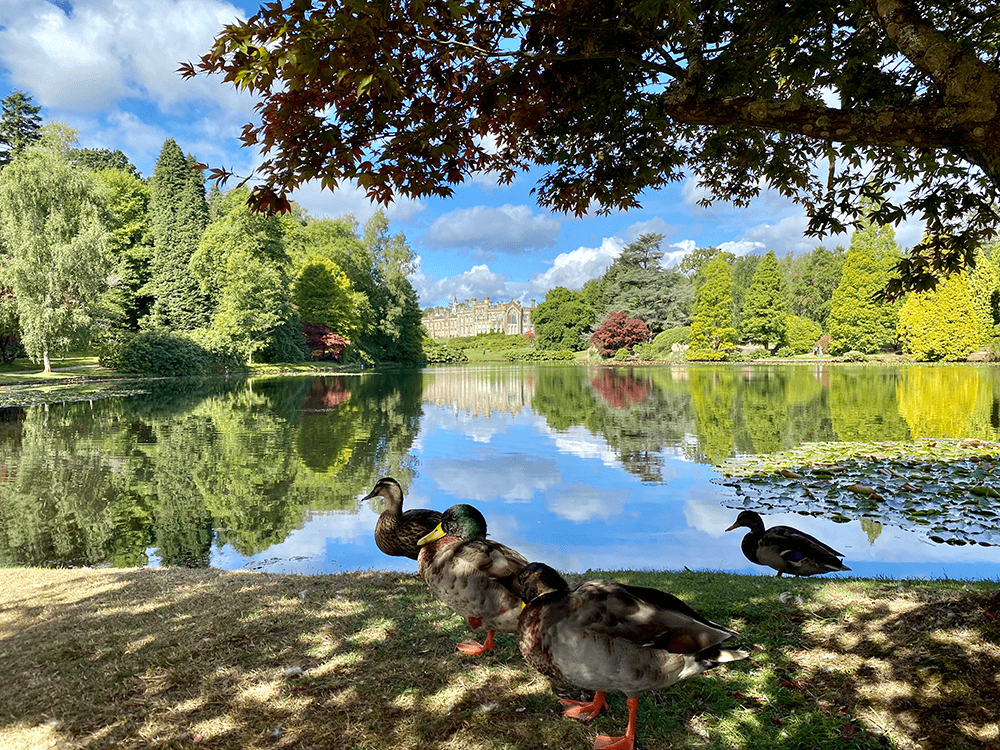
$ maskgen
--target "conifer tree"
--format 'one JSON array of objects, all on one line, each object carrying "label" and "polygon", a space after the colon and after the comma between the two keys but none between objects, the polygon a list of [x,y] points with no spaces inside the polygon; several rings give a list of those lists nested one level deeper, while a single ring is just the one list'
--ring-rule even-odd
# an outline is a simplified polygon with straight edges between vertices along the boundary
[{"label": "conifer tree", "polygon": [[900,303],[887,303],[876,300],[875,295],[883,290],[901,253],[891,226],[878,226],[869,221],[852,235],[851,243],[844,260],[840,281],[832,295],[828,328],[831,338],[831,353],[838,354],[853,350],[865,353],[882,351],[893,346],[897,339],[896,328]]},{"label": "conifer tree", "polygon": [[153,326],[177,330],[194,330],[208,325],[211,313],[209,301],[199,288],[199,283],[189,271],[190,259],[197,248],[208,222],[208,211],[203,174],[196,167],[193,157],[185,157],[172,137],[164,143],[150,182],[151,194],[150,209],[154,243],[149,290],[154,298],[151,320]]},{"label": "conifer tree", "polygon": [[31,97],[19,91],[14,91],[0,103],[0,170],[8,165],[16,155],[41,138],[41,127],[40,106],[31,104]]},{"label": "conifer tree", "polygon": [[699,274],[701,281],[697,294],[695,317],[691,327],[691,338],[687,356],[691,360],[724,360],[735,342],[736,330],[733,324],[732,299],[731,289],[732,283],[730,267],[722,253],[718,253],[708,263],[703,266]]},{"label": "conifer tree", "polygon": [[780,270],[775,253],[772,249],[759,262],[744,300],[742,314],[742,331],[748,342],[761,344],[767,348],[778,347],[784,340],[789,310],[787,285]]}]

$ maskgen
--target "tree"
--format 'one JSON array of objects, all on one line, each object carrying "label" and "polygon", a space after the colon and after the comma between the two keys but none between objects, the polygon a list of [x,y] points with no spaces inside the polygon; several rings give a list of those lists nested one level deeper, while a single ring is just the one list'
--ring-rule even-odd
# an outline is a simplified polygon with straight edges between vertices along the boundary
[{"label": "tree", "polygon": [[555,287],[547,292],[545,300],[537,306],[532,314],[532,321],[537,339],[537,348],[545,350],[565,350],[580,351],[586,348],[584,334],[595,321],[595,311],[581,301],[581,293],[572,291],[563,287]]},{"label": "tree", "polygon": [[964,360],[988,341],[993,327],[990,296],[997,289],[997,268],[984,253],[977,261],[974,273],[965,272],[950,277],[932,291],[909,294],[899,311],[898,334],[904,350],[921,360],[936,360],[957,361]]},{"label": "tree", "polygon": [[733,321],[740,341],[746,340],[741,336],[744,301],[747,292],[751,284],[761,257],[757,255],[747,255],[737,257],[731,261],[733,312]]},{"label": "tree", "polygon": [[103,220],[104,206],[95,176],[88,170],[72,167],[67,153],[75,141],[75,133],[61,124],[53,124],[43,128],[43,135],[37,144],[29,147],[0,173],[0,234],[10,254],[6,277],[15,298],[24,346],[34,361],[41,361],[45,372],[51,372],[50,354],[69,347],[75,336],[91,322],[90,305],[101,294],[105,282],[107,231]]},{"label": "tree", "polygon": [[793,315],[808,318],[824,327],[829,316],[830,304],[834,289],[840,280],[845,250],[839,245],[832,252],[819,245],[810,253],[789,258],[786,262],[790,301],[790,310]]},{"label": "tree", "polygon": [[758,264],[744,301],[742,319],[743,332],[749,342],[762,344],[767,348],[780,345],[784,341],[786,330],[788,311],[787,286],[773,250],[767,253]]},{"label": "tree", "polygon": [[140,173],[136,167],[120,149],[111,150],[103,148],[99,149],[86,148],[82,149],[74,149],[70,155],[70,159],[73,164],[89,168],[98,171],[113,169],[122,171],[139,179]]},{"label": "tree", "polygon": [[19,91],[14,91],[0,103],[0,170],[7,166],[15,157],[30,145],[41,138],[41,127],[40,106],[31,104],[31,97]]},{"label": "tree", "polygon": [[663,238],[662,234],[643,234],[634,242],[625,247],[605,273],[600,282],[605,311],[624,311],[631,317],[640,318],[654,332],[686,324],[689,320],[689,311],[692,295],[688,280],[675,270],[662,268],[660,264],[663,253],[658,250]]},{"label": "tree", "polygon": [[882,302],[875,297],[885,286],[900,255],[891,227],[881,227],[873,223],[869,223],[852,235],[851,243],[845,257],[840,281],[832,295],[828,327],[831,338],[831,353],[843,353],[850,350],[873,353],[892,347],[895,343],[899,304]]},{"label": "tree", "polygon": [[[381,3],[364,5],[308,0],[276,0],[249,19],[226,25],[207,54],[179,69],[184,76],[215,73],[259,98],[260,122],[246,125],[242,143],[265,154],[253,202],[267,211],[287,208],[289,191],[311,178],[330,188],[352,179],[374,199],[386,204],[395,194],[449,196],[454,186],[478,171],[493,170],[505,182],[534,164],[547,167],[536,189],[541,204],[577,213],[635,207],[642,192],[697,172],[712,198],[747,204],[766,185],[803,204],[810,218],[809,235],[845,232],[864,215],[855,197],[863,195],[881,200],[872,220],[884,226],[911,214],[927,218],[926,240],[900,263],[892,291],[934,286],[939,271],[969,264],[979,240],[995,232],[1000,178],[1000,67],[995,48],[1000,18],[986,0],[858,0],[695,2],[573,0],[459,0],[449,3]],[[896,185],[913,180],[915,189],[898,200],[887,200]]]},{"label": "tree", "polygon": [[208,213],[203,178],[192,157],[185,158],[178,144],[171,138],[164,142],[150,181],[151,196],[150,207],[154,246],[148,290],[154,301],[150,317],[153,325],[173,330],[193,330],[208,325],[211,310],[207,300],[188,268],[191,257],[197,248],[208,222]]},{"label": "tree", "polygon": [[733,322],[730,267],[722,253],[717,253],[699,272],[703,279],[697,293],[696,313],[691,328],[691,338],[687,356],[691,360],[724,360],[735,343],[736,331]]},{"label": "tree", "polygon": [[602,357],[614,356],[620,349],[631,350],[634,345],[648,342],[651,337],[650,331],[643,321],[629,317],[623,312],[614,312],[607,316],[590,337],[591,342],[597,347]]},{"label": "tree", "polygon": [[292,298],[303,323],[326,327],[331,331],[350,337],[360,330],[360,322],[349,280],[344,272],[334,263],[328,259],[318,256],[303,267],[296,277],[292,291]]},{"label": "tree", "polygon": [[208,302],[205,308],[211,312],[210,329],[230,344],[251,365],[254,355],[274,346],[284,336],[293,340],[279,344],[282,354],[276,355],[281,361],[295,361],[305,357],[306,351],[298,316],[292,307],[289,277],[290,259],[284,248],[284,223],[277,217],[268,217],[252,212],[247,204],[247,188],[237,188],[219,198],[215,220],[207,228],[189,263],[189,273],[200,285],[200,292]]}]

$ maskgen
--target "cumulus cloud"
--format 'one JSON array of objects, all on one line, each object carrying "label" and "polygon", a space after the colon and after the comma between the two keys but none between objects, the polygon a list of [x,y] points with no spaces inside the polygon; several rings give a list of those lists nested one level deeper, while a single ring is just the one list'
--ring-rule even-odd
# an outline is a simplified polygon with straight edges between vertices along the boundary
[{"label": "cumulus cloud", "polygon": [[559,286],[578,291],[587,281],[600,277],[622,251],[624,244],[620,238],[613,237],[604,239],[599,247],[595,248],[580,247],[573,251],[559,254],[552,262],[552,267],[530,280],[530,287],[533,294],[542,297],[550,289]]},{"label": "cumulus cloud", "polygon": [[[359,187],[352,181],[345,183],[333,191],[324,189],[318,181],[306,182],[292,194],[292,199],[306,208],[311,215],[317,217],[337,218],[351,213],[362,225],[381,207],[369,199],[363,189]],[[398,196],[395,200],[383,209],[388,221],[408,221],[426,209],[426,204],[419,200]]]},{"label": "cumulus cloud", "polygon": [[515,284],[510,282],[506,274],[495,273],[485,264],[475,265],[469,270],[458,275],[438,280],[424,274],[422,268],[422,258],[418,257],[415,271],[408,277],[423,307],[450,304],[455,297],[461,302],[467,299],[482,299],[487,296],[492,300],[506,300],[511,298],[523,302],[528,292],[525,284]]},{"label": "cumulus cloud", "polygon": [[479,206],[455,210],[436,219],[422,238],[427,245],[434,247],[516,255],[553,245],[560,228],[560,222],[550,216],[535,214],[529,206],[506,204],[497,208]]},{"label": "cumulus cloud", "polygon": [[187,82],[176,73],[179,63],[196,59],[210,48],[214,36],[227,24],[244,16],[235,5],[219,0],[76,0],[61,7],[36,0],[6,0],[0,8],[0,62],[9,72],[11,86],[26,89],[44,107],[79,112],[101,112],[126,97],[149,101],[165,113],[194,96],[212,102],[214,106],[248,113],[251,103],[248,97],[237,92],[235,88],[203,76]]},{"label": "cumulus cloud", "polygon": [[546,505],[551,512],[564,519],[578,523],[591,520],[598,516],[605,519],[623,512],[627,499],[627,493],[619,491],[609,491],[604,488],[581,485],[561,487],[546,495]]},{"label": "cumulus cloud", "polygon": [[506,455],[500,456],[479,455],[468,460],[456,459],[439,459],[430,461],[427,466],[427,473],[433,480],[436,486],[454,497],[474,502],[487,502],[498,499],[508,502],[526,502],[532,499],[535,495],[561,483],[562,476],[556,461],[525,455]]}]

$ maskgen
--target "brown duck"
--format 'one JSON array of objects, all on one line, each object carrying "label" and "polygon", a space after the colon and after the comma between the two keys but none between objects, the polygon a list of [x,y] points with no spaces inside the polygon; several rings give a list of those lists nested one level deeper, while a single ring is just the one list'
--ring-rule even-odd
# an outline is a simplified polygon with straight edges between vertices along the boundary
[{"label": "brown duck", "polygon": [[377,546],[383,553],[393,556],[401,556],[416,560],[419,553],[417,541],[435,528],[440,522],[442,514],[438,511],[427,509],[413,509],[403,512],[403,493],[398,481],[391,477],[385,477],[378,480],[371,492],[362,501],[379,496],[386,500],[386,508],[380,515],[376,523],[374,535]]},{"label": "brown duck", "polygon": [[733,630],[706,619],[679,599],[657,589],[625,585],[611,580],[590,580],[572,589],[558,572],[543,563],[532,562],[522,569],[515,584],[525,604],[518,626],[519,647],[527,662],[552,680],[565,680],[595,693],[592,702],[562,700],[565,715],[591,721],[607,705],[606,694],[609,690],[626,694],[629,716],[625,736],[596,738],[594,747],[600,750],[633,750],[637,731],[638,696],[641,692],[666,687],[722,663],[747,658],[747,651],[719,647],[721,643],[737,635]]}]

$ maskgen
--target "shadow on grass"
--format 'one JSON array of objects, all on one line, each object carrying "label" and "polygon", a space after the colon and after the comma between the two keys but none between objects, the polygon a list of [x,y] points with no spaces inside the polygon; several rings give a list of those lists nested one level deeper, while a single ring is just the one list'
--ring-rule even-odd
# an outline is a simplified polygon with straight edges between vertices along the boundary
[{"label": "shadow on grass", "polygon": [[[463,622],[430,597],[419,578],[406,574],[369,572],[331,576],[276,576],[254,573],[143,569],[128,571],[0,571],[0,668],[9,689],[0,692],[0,746],[7,748],[385,748],[591,748],[596,734],[622,734],[626,716],[623,696],[611,696],[611,709],[589,725],[560,717],[555,694],[548,682],[522,661],[513,636],[499,635],[496,654],[471,660],[455,654],[455,643],[468,635]],[[821,582],[793,582],[806,600],[801,607],[778,601],[788,582],[711,574],[647,574],[634,582],[670,590],[710,617],[741,629],[746,641],[763,646],[750,659],[642,697],[639,719],[640,748],[877,748],[896,744],[873,728],[872,717],[900,707],[866,696],[865,685],[886,682],[872,665],[870,629],[888,638],[879,653],[890,673],[921,693],[934,685],[934,675],[907,671],[917,656],[891,645],[916,648],[903,614],[862,613],[854,603],[821,598],[851,589],[826,589]],[[948,662],[932,661],[956,690],[963,670],[986,672],[997,641],[992,630],[992,652],[947,647]],[[919,738],[931,730],[916,711],[913,726],[893,727],[889,738]],[[971,706],[962,715],[973,733],[989,725]],[[952,740],[933,747],[978,748],[987,744]],[[577,688],[557,686],[560,695],[583,696]],[[860,660],[852,669],[840,662],[850,656]],[[916,612],[917,622],[928,623],[928,612]],[[957,627],[967,627],[965,615],[955,615]]]}]

